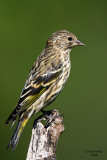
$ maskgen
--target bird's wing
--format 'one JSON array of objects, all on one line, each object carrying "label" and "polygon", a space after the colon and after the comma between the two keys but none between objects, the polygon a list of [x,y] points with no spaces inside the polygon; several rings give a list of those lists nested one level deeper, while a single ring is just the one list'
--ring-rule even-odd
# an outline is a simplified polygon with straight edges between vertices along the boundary
[{"label": "bird's wing", "polygon": [[31,82],[29,86],[28,84],[28,87],[24,88],[22,92],[21,96],[18,103],[18,111],[22,111],[29,107],[32,104],[48,89],[48,87],[58,79],[62,71],[60,67],[60,69],[56,71],[49,71],[42,75],[41,75]]},{"label": "bird's wing", "polygon": [[[49,86],[57,80],[62,72],[62,65],[60,64],[56,66],[58,67],[57,68],[53,67],[49,67],[47,71],[42,74],[40,74],[39,73],[38,71],[38,74],[36,74],[33,78],[32,73],[32,71],[31,71],[27,81],[26,82],[26,83],[23,90],[22,91],[20,98],[18,102],[18,104],[15,109],[14,109],[12,113],[7,120],[6,123],[7,124],[12,120],[14,120],[18,114],[25,110],[35,102],[48,88]],[[53,65],[55,63],[53,62],[49,65]],[[39,77],[38,75],[39,74]]]}]

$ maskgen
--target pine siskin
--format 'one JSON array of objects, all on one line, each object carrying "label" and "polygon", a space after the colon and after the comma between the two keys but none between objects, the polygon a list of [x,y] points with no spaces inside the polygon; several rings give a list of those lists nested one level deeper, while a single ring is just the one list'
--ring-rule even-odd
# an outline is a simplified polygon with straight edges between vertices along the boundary
[{"label": "pine siskin", "polygon": [[12,122],[12,127],[14,123],[18,115],[19,115],[19,120],[11,140],[8,146],[9,149],[12,146],[13,151],[15,149],[21,134],[27,122],[32,115],[37,113],[55,99],[60,92],[64,86],[69,76],[70,72],[71,65],[70,60],[70,52],[74,46],[83,46],[84,44],[79,41],[76,36],[68,31],[64,30],[60,30],[52,34],[50,38],[49,38],[43,51],[37,59],[34,64],[27,79],[24,87],[17,105],[7,120],[6,123],[7,125],[11,120]]}]

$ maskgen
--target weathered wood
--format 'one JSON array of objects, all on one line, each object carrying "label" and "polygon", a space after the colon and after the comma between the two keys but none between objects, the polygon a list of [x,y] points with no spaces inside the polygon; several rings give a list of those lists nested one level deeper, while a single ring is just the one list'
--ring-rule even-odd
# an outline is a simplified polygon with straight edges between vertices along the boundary
[{"label": "weathered wood", "polygon": [[32,132],[32,134],[30,143],[28,151],[26,160],[56,160],[56,148],[57,144],[60,134],[64,131],[63,118],[60,113],[56,110],[53,110],[51,114],[48,116],[50,117],[45,126],[40,122],[38,122],[36,128],[34,129],[33,127]]}]

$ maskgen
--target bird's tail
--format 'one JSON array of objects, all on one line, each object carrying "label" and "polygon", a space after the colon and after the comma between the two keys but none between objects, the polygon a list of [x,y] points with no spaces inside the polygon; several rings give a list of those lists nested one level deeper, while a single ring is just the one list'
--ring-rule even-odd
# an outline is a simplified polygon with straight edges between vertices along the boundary
[{"label": "bird's tail", "polygon": [[24,118],[20,120],[20,118],[14,132],[9,144],[7,147],[7,149],[11,147],[12,145],[12,149],[13,151],[16,147],[22,132],[25,126],[28,121],[28,117],[24,117]]}]

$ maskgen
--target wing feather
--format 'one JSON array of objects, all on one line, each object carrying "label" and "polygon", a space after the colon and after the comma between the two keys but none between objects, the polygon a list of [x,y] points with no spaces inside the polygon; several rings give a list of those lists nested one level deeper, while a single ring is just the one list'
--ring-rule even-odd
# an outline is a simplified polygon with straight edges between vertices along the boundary
[{"label": "wing feather", "polygon": [[20,98],[18,102],[18,104],[12,113],[7,120],[6,123],[7,125],[11,120],[15,119],[16,116],[20,113],[25,110],[35,102],[48,88],[48,87],[58,79],[62,71],[61,64],[60,67],[56,70],[49,70],[45,73],[39,76],[38,76],[29,83],[28,84],[28,79],[25,85],[23,90],[22,91]]}]

